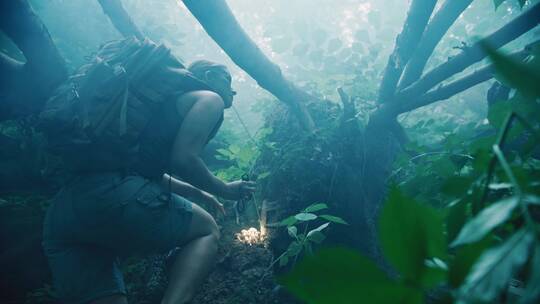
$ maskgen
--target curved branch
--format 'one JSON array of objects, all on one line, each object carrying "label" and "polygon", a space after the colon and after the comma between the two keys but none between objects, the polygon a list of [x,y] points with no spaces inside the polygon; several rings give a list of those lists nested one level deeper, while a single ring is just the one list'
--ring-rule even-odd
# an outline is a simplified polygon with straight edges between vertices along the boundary
[{"label": "curved branch", "polygon": [[402,78],[399,85],[400,88],[405,88],[420,78],[425,67],[436,46],[454,23],[463,11],[471,4],[473,0],[462,0],[458,1],[452,0],[447,0],[437,12],[429,23],[425,32],[414,54],[406,67]]},{"label": "curved branch", "polygon": [[283,76],[280,68],[269,59],[257,46],[245,32],[239,24],[227,4],[224,0],[183,0],[186,6],[203,27],[209,35],[227,54],[236,64],[254,78],[260,86],[271,93],[287,105],[300,121],[303,127],[310,131],[314,130],[314,124],[310,115],[305,107],[305,102],[314,99],[309,94],[301,90]]},{"label": "curved branch", "polygon": [[104,12],[109,18],[117,30],[125,37],[135,36],[137,39],[142,40],[145,38],[141,31],[140,31],[127,12],[124,8],[122,4],[121,0],[98,0]]},{"label": "curved branch", "polygon": [[432,70],[419,80],[396,95],[396,99],[405,100],[409,100],[417,98],[444,80],[462,71],[473,64],[485,58],[487,55],[481,48],[481,44],[487,44],[496,49],[501,47],[537,26],[540,21],[540,3],[537,3],[531,8],[495,32],[467,48],[460,54],[450,59],[445,63]]},{"label": "curved branch", "polygon": [[395,92],[397,84],[408,61],[416,48],[428,21],[435,7],[437,0],[413,0],[409,10],[407,18],[403,27],[402,32],[398,35],[393,53],[389,57],[388,61],[380,87],[378,101],[380,103],[386,102],[391,100]]},{"label": "curved branch", "polygon": [[5,56],[1,56],[2,78],[8,78],[11,86],[1,94],[0,107],[0,120],[10,119],[20,116],[24,116],[40,110],[46,99],[52,92],[67,76],[67,69],[63,58],[56,47],[46,27],[38,16],[33,11],[27,0],[12,0],[8,1],[0,1],[0,28],[17,46],[22,51],[27,61],[23,64]]},{"label": "curved branch", "polygon": [[[495,70],[492,64],[484,66],[473,72],[463,77],[448,84],[442,86],[425,94],[418,98],[409,102],[403,103],[400,107],[399,113],[404,113],[425,106],[429,105],[438,101],[445,100],[474,86],[493,78]],[[540,40],[526,46],[524,50],[511,54],[510,57],[516,60],[522,61],[530,55],[534,45],[540,45]]]}]

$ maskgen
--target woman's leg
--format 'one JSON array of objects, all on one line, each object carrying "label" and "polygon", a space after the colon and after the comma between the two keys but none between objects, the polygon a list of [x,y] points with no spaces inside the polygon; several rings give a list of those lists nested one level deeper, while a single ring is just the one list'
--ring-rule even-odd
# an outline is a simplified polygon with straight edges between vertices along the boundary
[{"label": "woman's leg", "polygon": [[170,273],[169,284],[165,292],[162,304],[175,304],[188,303],[194,295],[196,289],[206,277],[212,268],[216,256],[219,237],[219,230],[216,223],[211,215],[197,205],[193,204],[193,214],[191,223],[186,237],[184,240],[184,245],[172,265]]},{"label": "woman's leg", "polygon": [[90,302],[90,304],[128,304],[127,299],[125,295],[115,295],[106,297]]}]

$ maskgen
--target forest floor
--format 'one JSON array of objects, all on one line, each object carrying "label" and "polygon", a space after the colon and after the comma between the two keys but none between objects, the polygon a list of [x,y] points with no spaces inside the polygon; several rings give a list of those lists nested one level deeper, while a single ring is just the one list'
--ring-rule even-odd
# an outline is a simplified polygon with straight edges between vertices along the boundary
[{"label": "forest floor", "polygon": [[[221,236],[217,263],[215,268],[201,287],[191,303],[196,304],[254,304],[297,303],[286,295],[280,287],[276,284],[272,270],[273,255],[268,248],[268,244],[263,241],[251,245],[240,241],[236,236],[243,228],[235,222],[233,216],[220,220]],[[128,298],[130,303],[145,304],[151,304],[158,303],[164,290],[166,275],[163,270],[171,259],[164,256],[153,256],[138,262],[126,261],[124,268],[128,290]]]},{"label": "forest floor", "polygon": [[[237,239],[237,235],[244,227],[236,223],[234,216],[228,216],[220,220],[221,234],[218,259],[214,270],[200,288],[192,302],[194,304],[246,304],[259,303],[263,304],[286,303],[293,303],[294,301],[285,299],[282,291],[276,283],[272,270],[273,256],[265,241],[250,245]],[[129,303],[138,304],[150,304],[159,303],[166,284],[166,264],[173,259],[162,255],[156,255],[149,257],[134,257],[126,259],[121,263],[128,291],[128,297]],[[44,210],[43,202],[46,198],[32,198],[18,197],[2,199],[1,210],[2,218],[23,219],[27,222],[32,222],[33,235],[41,235],[40,228]],[[51,287],[50,278],[41,283],[44,287],[25,291],[26,297],[18,299],[9,299],[8,303],[56,303],[53,297],[54,291]],[[29,248],[30,252],[20,256],[39,256],[35,260],[40,262],[30,270],[18,262],[11,263],[15,271],[25,272],[25,277],[31,276],[31,272],[37,273],[47,268],[45,260],[40,250],[40,241],[35,241],[36,245]],[[12,225],[10,231],[20,230],[20,225]],[[3,295],[0,295],[0,302],[3,302]],[[26,228],[24,233],[29,232]],[[31,219],[28,215],[33,215]]]}]

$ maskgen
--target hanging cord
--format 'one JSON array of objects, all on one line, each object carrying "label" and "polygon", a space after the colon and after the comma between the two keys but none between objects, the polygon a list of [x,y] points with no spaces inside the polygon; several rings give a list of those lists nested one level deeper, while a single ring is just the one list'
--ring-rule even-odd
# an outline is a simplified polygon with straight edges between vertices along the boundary
[{"label": "hanging cord", "polygon": [[247,126],[241,117],[235,106],[233,104],[232,108],[236,115],[238,120],[239,120],[249,138],[256,147],[259,147],[253,136],[252,136],[247,127]]},{"label": "hanging cord", "polygon": [[[245,132],[248,136],[250,140],[255,147],[260,148],[260,147],[253,136],[251,134],[247,126],[244,121],[241,117],[238,111],[234,105],[233,104],[232,108],[237,118],[241,124],[244,129]],[[247,181],[249,181],[250,178],[253,174],[255,163],[253,163],[250,168],[248,173],[242,176],[242,180]],[[260,212],[256,203],[258,201],[257,200],[254,193],[251,194],[251,199],[253,199],[255,204],[255,208],[259,222],[261,222],[261,219]],[[236,206],[239,206],[240,204],[245,205],[247,199],[243,198],[236,202]],[[238,215],[237,217],[237,223],[238,221]],[[236,211],[239,213],[239,210]],[[241,208],[244,209],[245,207]]]}]

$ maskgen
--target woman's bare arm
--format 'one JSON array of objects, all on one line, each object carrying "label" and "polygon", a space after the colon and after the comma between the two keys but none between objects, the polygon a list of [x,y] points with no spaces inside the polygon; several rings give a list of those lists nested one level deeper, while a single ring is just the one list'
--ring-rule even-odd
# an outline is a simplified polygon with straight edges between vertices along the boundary
[{"label": "woman's bare arm", "polygon": [[172,192],[188,199],[195,202],[204,203],[215,209],[221,213],[225,215],[224,207],[215,197],[208,193],[204,191],[199,189],[188,183],[182,181],[166,173],[162,178],[162,185],[164,189],[168,189]]}]

